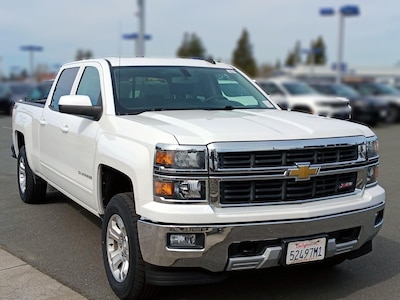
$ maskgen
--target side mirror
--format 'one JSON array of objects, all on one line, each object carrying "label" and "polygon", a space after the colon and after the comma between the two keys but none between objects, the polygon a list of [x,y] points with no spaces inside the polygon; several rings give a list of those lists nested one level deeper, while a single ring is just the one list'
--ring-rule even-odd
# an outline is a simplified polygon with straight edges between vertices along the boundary
[{"label": "side mirror", "polygon": [[66,96],[61,96],[58,104],[59,106],[59,111],[62,113],[85,116],[90,117],[97,121],[100,119],[102,112],[102,106],[93,106],[90,99],[87,95],[64,95]]}]

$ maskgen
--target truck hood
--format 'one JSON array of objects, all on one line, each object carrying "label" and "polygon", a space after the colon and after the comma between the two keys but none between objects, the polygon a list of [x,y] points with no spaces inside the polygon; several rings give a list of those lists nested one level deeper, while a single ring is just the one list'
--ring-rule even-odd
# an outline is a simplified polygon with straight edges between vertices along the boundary
[{"label": "truck hood", "polygon": [[122,117],[156,128],[174,136],[179,144],[205,145],[214,142],[256,141],[323,138],[350,136],[372,136],[373,132],[367,127],[347,121],[320,117],[302,113],[279,110],[248,110],[218,110],[204,111],[206,110],[145,112],[139,115]]}]

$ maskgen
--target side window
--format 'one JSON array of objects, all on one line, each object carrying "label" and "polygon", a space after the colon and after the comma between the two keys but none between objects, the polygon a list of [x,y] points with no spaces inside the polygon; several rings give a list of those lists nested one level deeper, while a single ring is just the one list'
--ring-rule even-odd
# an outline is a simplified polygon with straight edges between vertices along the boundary
[{"label": "side window", "polygon": [[86,95],[90,98],[92,105],[101,105],[102,101],[101,97],[101,93],[100,78],[98,70],[94,67],[89,66],[85,68],[85,69],[78,87],[77,94],[78,95]]},{"label": "side window", "polygon": [[78,67],[74,67],[76,68],[71,68],[63,70],[63,71],[59,78],[54,91],[50,105],[51,108],[57,111],[58,111],[58,104],[60,97],[65,95],[69,95],[77,73],[79,69]]}]

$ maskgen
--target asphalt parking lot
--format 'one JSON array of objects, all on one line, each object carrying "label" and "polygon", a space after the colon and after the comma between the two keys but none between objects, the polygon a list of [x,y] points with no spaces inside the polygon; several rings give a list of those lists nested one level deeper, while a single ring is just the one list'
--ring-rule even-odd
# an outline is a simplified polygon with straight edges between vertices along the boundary
[{"label": "asphalt parking lot", "polygon": [[[400,299],[400,207],[398,193],[398,187],[400,183],[400,165],[398,154],[400,143],[400,123],[391,125],[381,125],[373,128],[380,140],[381,165],[380,170],[380,184],[386,189],[387,197],[384,225],[379,235],[374,241],[373,253],[352,261],[347,261],[335,268],[328,270],[309,267],[290,269],[274,269],[257,272],[236,273],[232,278],[220,284],[162,288],[159,295],[153,299],[161,300],[184,299],[188,300],[219,299],[348,299],[356,300],[375,299]],[[33,267],[81,295],[89,299],[116,299],[108,285],[102,263],[100,241],[100,221],[57,192],[51,192],[46,203],[35,205],[25,205],[19,198],[16,183],[16,160],[11,158],[9,148],[11,141],[10,117],[0,114],[0,247],[17,257],[24,263]],[[0,276],[0,287],[7,278]],[[35,283],[40,286],[42,282],[38,279]],[[34,299],[28,296],[20,299]]]}]

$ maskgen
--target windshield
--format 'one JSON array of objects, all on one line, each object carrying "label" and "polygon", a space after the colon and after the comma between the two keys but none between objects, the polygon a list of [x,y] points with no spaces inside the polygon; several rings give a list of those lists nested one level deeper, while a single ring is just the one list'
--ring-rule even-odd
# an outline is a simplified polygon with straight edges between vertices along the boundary
[{"label": "windshield", "polygon": [[319,92],[323,94],[330,95],[332,95],[340,97],[353,98],[358,97],[361,95],[358,91],[351,87],[347,85],[343,84],[311,84],[312,87]]},{"label": "windshield", "polygon": [[0,96],[6,95],[8,91],[7,87],[4,85],[0,85]]},{"label": "windshield", "polygon": [[247,79],[232,69],[225,69],[198,67],[160,66],[130,66],[128,67],[116,67],[112,69],[115,104],[116,114],[132,114],[155,110],[183,110],[206,109],[256,109],[275,108],[267,98]]},{"label": "windshield", "polygon": [[388,85],[377,83],[375,83],[376,93],[377,95],[381,94],[382,95],[396,95],[396,96],[400,95],[400,92],[396,89]]},{"label": "windshield", "polygon": [[9,86],[13,94],[20,95],[27,95],[31,90],[33,86],[32,84],[28,83],[12,83],[14,84],[10,84]]},{"label": "windshield", "polygon": [[345,85],[333,85],[332,87],[336,96],[349,97],[354,97],[359,96],[359,93],[357,91],[350,87]]},{"label": "windshield", "polygon": [[287,82],[289,83],[284,83],[282,84],[284,87],[289,93],[289,94],[296,95],[302,95],[317,94],[317,92],[310,86],[304,83],[298,82]]}]

